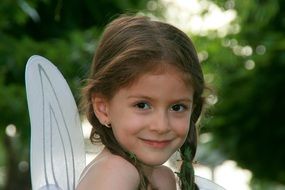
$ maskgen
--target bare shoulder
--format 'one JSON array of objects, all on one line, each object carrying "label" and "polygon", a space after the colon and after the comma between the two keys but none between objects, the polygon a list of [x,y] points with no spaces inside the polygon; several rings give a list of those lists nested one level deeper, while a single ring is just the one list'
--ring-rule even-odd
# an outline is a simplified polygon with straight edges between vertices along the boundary
[{"label": "bare shoulder", "polygon": [[176,179],[174,174],[172,170],[166,166],[162,165],[155,168],[153,172],[152,179],[153,182],[158,189],[171,190],[176,190]]},{"label": "bare shoulder", "polygon": [[102,158],[94,163],[87,173],[83,178],[79,185],[78,184],[77,190],[95,189],[98,190],[111,190],[115,189],[122,190],[137,190],[139,183],[139,175],[137,169],[129,162],[123,158],[119,156],[113,155],[109,155],[109,156]]}]

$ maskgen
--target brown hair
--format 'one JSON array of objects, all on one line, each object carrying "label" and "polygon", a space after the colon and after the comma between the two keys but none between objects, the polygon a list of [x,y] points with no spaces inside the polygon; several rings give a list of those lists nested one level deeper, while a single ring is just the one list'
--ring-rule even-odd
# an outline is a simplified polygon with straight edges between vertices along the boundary
[{"label": "brown hair", "polygon": [[118,89],[129,85],[135,81],[140,75],[149,72],[166,64],[170,64],[174,66],[183,73],[186,84],[194,87],[194,106],[191,118],[190,129],[186,140],[180,149],[181,156],[183,161],[179,175],[182,190],[195,189],[193,169],[188,169],[190,164],[192,168],[192,162],[196,152],[197,140],[196,123],[200,115],[202,109],[203,101],[202,95],[204,87],[204,83],[203,74],[198,59],[196,51],[191,41],[187,35],[175,27],[166,23],[151,20],[147,17],[143,16],[128,16],[124,15],[114,20],[106,27],[99,45],[94,56],[90,77],[84,89],[84,104],[86,108],[86,114],[89,121],[93,127],[91,133],[90,138],[93,143],[100,141],[113,153],[121,156],[131,162],[139,171],[141,181],[139,189],[146,189],[148,181],[142,171],[140,163],[133,159],[128,153],[124,151],[115,138],[111,128],[103,127],[94,113],[94,111],[91,103],[92,93],[98,93],[110,100]]}]

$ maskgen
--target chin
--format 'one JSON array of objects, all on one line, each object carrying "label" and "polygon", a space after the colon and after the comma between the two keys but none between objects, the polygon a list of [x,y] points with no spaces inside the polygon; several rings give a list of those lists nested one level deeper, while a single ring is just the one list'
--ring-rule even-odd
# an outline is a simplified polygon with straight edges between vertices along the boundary
[{"label": "chin", "polygon": [[160,160],[156,159],[152,159],[154,160],[147,160],[143,161],[142,159],[142,161],[145,165],[152,166],[159,166],[165,163],[168,159],[158,159]]}]

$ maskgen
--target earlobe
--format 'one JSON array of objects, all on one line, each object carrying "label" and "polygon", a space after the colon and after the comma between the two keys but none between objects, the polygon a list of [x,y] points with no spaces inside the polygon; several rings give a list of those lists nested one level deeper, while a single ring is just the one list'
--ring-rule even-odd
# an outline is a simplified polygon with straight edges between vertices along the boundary
[{"label": "earlobe", "polygon": [[108,101],[103,97],[99,95],[93,94],[92,97],[92,104],[94,112],[94,113],[100,122],[100,123],[104,124],[109,121],[108,106]]}]

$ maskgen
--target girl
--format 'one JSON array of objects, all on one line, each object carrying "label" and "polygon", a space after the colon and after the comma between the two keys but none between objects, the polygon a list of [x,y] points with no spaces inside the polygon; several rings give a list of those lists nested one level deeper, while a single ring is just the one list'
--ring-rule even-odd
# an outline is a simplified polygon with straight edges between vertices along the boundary
[{"label": "girl", "polygon": [[202,72],[195,49],[190,39],[180,30],[166,23],[151,20],[147,17],[141,16],[121,16],[110,23],[106,28],[93,60],[90,77],[84,90],[85,100],[84,104],[87,109],[87,118],[93,127],[90,138],[93,143],[100,141],[106,146],[102,151],[86,168],[76,190],[148,190],[152,189],[167,190],[176,190],[176,182],[174,173],[168,168],[162,165],[175,151],[180,151],[182,162],[178,175],[180,188],[184,190],[198,189],[194,182],[194,174],[192,166],[192,161],[196,151],[197,142],[196,123],[200,115],[203,103],[202,95],[204,87],[204,81]]}]

